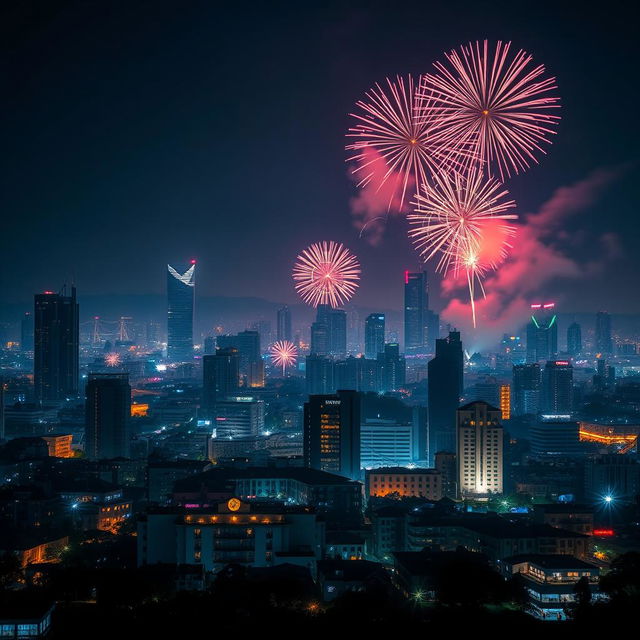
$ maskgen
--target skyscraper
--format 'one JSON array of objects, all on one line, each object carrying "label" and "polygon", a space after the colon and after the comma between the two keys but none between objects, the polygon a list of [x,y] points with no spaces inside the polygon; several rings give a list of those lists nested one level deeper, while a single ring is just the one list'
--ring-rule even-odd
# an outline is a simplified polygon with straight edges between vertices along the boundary
[{"label": "skyscraper", "polygon": [[599,311],[596,316],[595,336],[596,344],[596,351],[602,354],[611,355],[613,352],[613,344],[611,332],[611,318],[608,312]]},{"label": "skyscraper", "polygon": [[456,413],[463,388],[463,351],[459,332],[451,331],[448,337],[436,340],[436,349],[435,356],[428,364],[428,412],[429,434],[429,450],[431,458],[441,451],[455,452],[456,440]]},{"label": "skyscraper", "polygon": [[239,371],[240,365],[240,356],[238,350],[234,348],[218,348],[215,355],[204,355],[203,360],[203,390],[202,405],[206,416],[211,418],[214,414],[216,402],[221,401],[227,397],[236,393],[239,387],[240,375]]},{"label": "skyscraper", "polygon": [[89,459],[104,459],[120,457],[130,457],[130,431],[131,387],[126,373],[96,373],[90,374],[86,389],[85,453]]},{"label": "skyscraper", "polygon": [[79,309],[76,299],[76,288],[72,287],[70,296],[48,292],[35,295],[34,320],[35,324],[34,341],[34,376],[35,396],[38,403],[57,402],[67,397],[77,396],[79,381]]},{"label": "skyscraper", "polygon": [[503,429],[500,423],[500,410],[483,401],[476,401],[468,404],[457,410],[457,443],[458,485],[462,496],[486,496],[490,494],[499,494],[503,492]]},{"label": "skyscraper", "polygon": [[406,377],[406,367],[405,358],[400,355],[399,347],[399,343],[388,343],[384,345],[384,351],[378,355],[378,362],[380,363],[382,375],[382,391],[397,391],[405,385]]},{"label": "skyscraper", "polygon": [[324,356],[314,353],[306,357],[305,365],[306,385],[306,391],[308,395],[321,394],[326,394],[334,392],[334,364],[332,360]]},{"label": "skyscraper", "polygon": [[332,356],[345,358],[347,351],[347,318],[345,310],[333,309],[328,313],[329,337],[329,352]]},{"label": "skyscraper", "polygon": [[368,315],[365,321],[365,357],[368,359],[376,359],[378,355],[383,352],[385,340],[385,315],[381,313],[373,313]]},{"label": "skyscraper", "polygon": [[254,330],[244,330],[235,335],[221,335],[217,337],[216,342],[218,347],[222,349],[227,349],[232,348],[237,349],[240,359],[240,374],[243,376],[249,376],[252,365],[261,359],[261,343],[259,331]]},{"label": "skyscraper", "polygon": [[536,303],[531,305],[532,314],[531,321],[527,326],[527,362],[532,363],[555,358],[558,350],[557,345],[557,320],[554,303]]},{"label": "skyscraper", "polygon": [[573,388],[573,368],[568,360],[556,360],[547,362],[543,371],[542,380],[542,399],[541,408],[543,413],[556,415],[565,414],[571,414],[572,410]]},{"label": "skyscraper", "polygon": [[582,339],[581,326],[577,322],[573,322],[567,329],[567,351],[570,356],[574,357],[578,355],[582,352]]},{"label": "skyscraper", "polygon": [[195,279],[196,260],[192,260],[189,265],[180,264],[175,266],[167,265],[167,296],[168,306],[167,329],[167,358],[173,362],[187,362],[193,360],[193,331],[194,309]]},{"label": "skyscraper", "polygon": [[324,322],[314,322],[311,326],[311,339],[310,350],[312,355],[325,356],[329,354],[329,327]]},{"label": "skyscraper", "polygon": [[404,303],[404,334],[405,354],[423,351],[427,344],[428,301],[427,272],[412,273],[405,270]]},{"label": "skyscraper", "polygon": [[356,480],[360,478],[360,435],[361,413],[361,395],[354,391],[339,391],[335,394],[325,395],[312,395],[304,406],[304,460],[307,467],[337,474]]},{"label": "skyscraper", "polygon": [[277,311],[277,340],[292,340],[291,319],[291,312],[288,306],[285,305]]},{"label": "skyscraper", "polygon": [[514,415],[519,416],[529,414],[538,414],[540,407],[541,375],[540,366],[537,362],[528,364],[516,365],[513,368],[513,411]]}]

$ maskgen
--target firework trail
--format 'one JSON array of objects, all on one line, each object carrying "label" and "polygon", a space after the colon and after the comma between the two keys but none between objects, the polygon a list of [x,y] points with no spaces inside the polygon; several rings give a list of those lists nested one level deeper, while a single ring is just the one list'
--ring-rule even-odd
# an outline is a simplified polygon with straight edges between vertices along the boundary
[{"label": "firework trail", "polygon": [[544,146],[551,143],[550,136],[557,132],[553,129],[560,119],[557,113],[559,98],[552,93],[557,88],[555,78],[544,78],[545,66],[531,66],[532,56],[521,50],[510,56],[511,43],[497,42],[495,50],[490,50],[487,40],[468,44],[446,54],[447,64],[435,62],[436,73],[423,75],[417,93],[423,104],[423,115],[417,121],[428,128],[433,144],[461,149],[471,145],[476,152],[466,160],[475,164],[474,158],[481,162],[484,170],[491,176],[496,169],[502,180],[527,169],[532,161],[537,163],[536,153],[546,154]]},{"label": "firework trail", "polygon": [[121,358],[118,352],[112,352],[105,355],[104,361],[107,367],[118,367],[121,363]]},{"label": "firework trail", "polygon": [[[347,136],[355,140],[345,148],[353,153],[347,158],[347,162],[355,162],[358,166],[351,172],[358,177],[358,187],[364,187],[374,180],[378,190],[390,180],[393,185],[388,204],[388,211],[393,207],[401,211],[407,194],[411,195],[433,174],[449,168],[456,163],[456,156],[462,154],[469,145],[463,142],[454,147],[442,143],[446,140],[443,136],[431,137],[430,130],[433,126],[430,109],[434,99],[426,92],[418,92],[413,77],[409,75],[406,79],[399,75],[394,82],[387,77],[385,89],[377,84],[365,94],[365,99],[357,102],[359,113],[350,114],[356,121],[356,125],[350,128]],[[455,149],[454,155],[448,149]]]},{"label": "firework trail", "polygon": [[354,294],[357,289],[361,271],[359,261],[341,244],[333,241],[327,242],[313,243],[298,256],[293,271],[293,277],[296,289],[303,301],[316,308],[318,304],[330,304],[334,309],[348,301]]},{"label": "firework trail", "polygon": [[275,342],[270,348],[269,351],[273,364],[279,367],[282,367],[282,375],[284,376],[286,371],[286,367],[294,365],[297,360],[298,354],[298,349],[291,341],[285,340]]},{"label": "firework trail", "polygon": [[484,177],[480,171],[471,168],[467,176],[456,173],[435,175],[431,184],[425,184],[413,201],[414,213],[407,216],[410,226],[409,235],[424,261],[437,260],[436,269],[445,275],[450,273],[457,278],[461,271],[465,274],[470,295],[474,327],[476,326],[475,309],[475,287],[477,282],[483,295],[482,279],[489,269],[495,269],[505,258],[511,246],[510,241],[516,229],[505,221],[516,219],[517,215],[509,212],[515,207],[515,201],[504,199],[509,193],[496,179]]}]

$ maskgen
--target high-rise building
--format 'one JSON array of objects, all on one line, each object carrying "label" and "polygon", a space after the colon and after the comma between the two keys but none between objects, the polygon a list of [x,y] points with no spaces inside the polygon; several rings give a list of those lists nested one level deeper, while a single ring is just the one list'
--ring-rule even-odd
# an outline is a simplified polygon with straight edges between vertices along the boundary
[{"label": "high-rise building", "polygon": [[397,391],[404,387],[406,379],[406,367],[405,358],[400,355],[399,347],[399,343],[388,343],[384,345],[384,351],[378,355],[378,361],[381,367],[382,381],[382,391]]},{"label": "high-rise building", "polygon": [[174,266],[167,264],[167,297],[168,305],[167,328],[167,358],[172,362],[187,362],[193,360],[193,334],[195,283],[195,271],[196,263],[193,259],[189,265],[179,264]]},{"label": "high-rise building", "polygon": [[459,332],[451,331],[448,337],[436,340],[436,347],[435,356],[428,364],[428,404],[429,448],[431,460],[436,453],[443,451],[455,452],[456,440],[456,414],[463,388],[463,351]]},{"label": "high-rise building", "polygon": [[435,454],[434,468],[440,473],[442,478],[443,492],[445,496],[455,499],[458,493],[457,488],[458,484],[457,463],[456,465],[457,455],[453,452],[442,451]]},{"label": "high-rise building", "polygon": [[501,420],[504,421],[510,420],[511,416],[511,386],[508,384],[501,384],[500,387],[500,400]]},{"label": "high-rise building", "polygon": [[490,494],[499,494],[503,492],[503,429],[500,423],[500,410],[483,401],[476,401],[461,407],[457,412],[457,456],[459,489],[463,496],[486,496]]},{"label": "high-rise building", "polygon": [[32,312],[24,312],[21,322],[21,348],[22,352],[29,352],[34,350],[34,316]]},{"label": "high-rise building", "polygon": [[90,375],[86,388],[85,452],[88,459],[104,459],[120,457],[129,457],[130,447],[130,430],[131,390],[127,373],[95,373]]},{"label": "high-rise building", "polygon": [[381,313],[373,313],[368,315],[365,321],[365,357],[368,359],[376,359],[380,353],[384,351],[385,337],[385,315]]},{"label": "high-rise building", "polygon": [[218,347],[224,349],[234,348],[238,351],[240,359],[240,375],[248,377],[250,373],[251,365],[261,359],[261,346],[260,333],[255,330],[246,330],[234,335],[221,335],[217,337],[216,342]]},{"label": "high-rise building", "polygon": [[440,338],[440,315],[428,309],[427,314],[427,349],[429,353],[435,353],[435,341]]},{"label": "high-rise building", "polygon": [[578,356],[582,351],[582,338],[581,325],[574,321],[567,329],[567,352],[572,357]]},{"label": "high-rise building", "polygon": [[76,288],[72,287],[70,296],[48,292],[35,295],[34,324],[34,383],[37,403],[57,402],[67,397],[77,396],[79,381],[79,308],[76,299]]},{"label": "high-rise building", "polygon": [[328,355],[330,346],[329,331],[328,325],[322,322],[315,321],[311,326],[311,332],[310,351],[312,355],[324,356]]},{"label": "high-rise building", "polygon": [[150,321],[146,323],[146,344],[147,348],[152,349],[157,349],[161,341],[160,338],[160,324],[154,321]]},{"label": "high-rise building", "polygon": [[347,316],[345,310],[333,309],[328,313],[329,339],[329,352],[332,356],[345,358],[347,351]]},{"label": "high-rise building", "polygon": [[312,354],[306,357],[305,365],[306,385],[306,392],[310,395],[334,393],[334,364],[332,360],[324,356],[316,354],[312,352]]},{"label": "high-rise building", "polygon": [[292,340],[291,317],[291,312],[288,306],[285,305],[277,311],[277,340]]},{"label": "high-rise building", "polygon": [[608,312],[599,311],[596,316],[595,336],[596,346],[596,351],[599,353],[609,355],[613,354],[613,344],[611,330],[611,318]]},{"label": "high-rise building", "polygon": [[541,381],[541,376],[540,365],[537,363],[514,365],[513,370],[513,412],[515,416],[520,416],[528,414],[537,414],[540,409]]},{"label": "high-rise building", "polygon": [[429,303],[428,295],[427,272],[419,272],[413,273],[405,270],[404,287],[404,335],[405,353],[409,354],[424,351],[427,345],[427,328]]},{"label": "high-rise building", "polygon": [[533,363],[543,361],[550,360],[556,357],[558,351],[557,342],[557,320],[554,303],[536,303],[531,305],[531,309],[532,313],[530,322],[527,326],[527,363]]},{"label": "high-rise building", "polygon": [[360,478],[360,449],[361,395],[354,391],[339,391],[335,394],[323,395],[312,395],[304,406],[304,459],[306,467],[335,473],[356,480]]},{"label": "high-rise building", "polygon": [[570,414],[556,414],[550,415],[542,414],[530,430],[531,453],[535,456],[581,456],[584,452],[584,448],[579,441],[579,423],[572,420]]},{"label": "high-rise building", "polygon": [[496,377],[488,375],[482,375],[476,381],[471,389],[469,401],[482,401],[486,402],[492,406],[500,406],[500,386]]},{"label": "high-rise building", "polygon": [[202,404],[205,414],[210,417],[214,414],[216,403],[223,400],[227,397],[237,393],[240,381],[240,357],[238,349],[232,348],[217,349],[215,355],[204,355],[203,360],[203,391]]},{"label": "high-rise building", "polygon": [[216,340],[215,336],[209,336],[205,337],[204,342],[204,355],[214,355],[216,351]]},{"label": "high-rise building", "polygon": [[541,409],[544,414],[571,414],[573,406],[573,368],[569,360],[553,360],[546,363],[542,375],[542,396]]}]

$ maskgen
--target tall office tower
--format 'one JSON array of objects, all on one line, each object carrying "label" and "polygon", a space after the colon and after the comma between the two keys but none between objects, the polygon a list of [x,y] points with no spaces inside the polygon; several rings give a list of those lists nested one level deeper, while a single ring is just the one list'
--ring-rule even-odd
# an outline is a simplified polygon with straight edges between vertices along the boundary
[{"label": "tall office tower", "polygon": [[354,391],[339,391],[335,394],[321,395],[312,395],[304,406],[304,458],[306,467],[330,472],[356,480],[360,479],[360,449],[361,395]]},{"label": "tall office tower", "polygon": [[86,387],[85,450],[86,456],[90,459],[104,459],[120,457],[130,457],[130,430],[131,390],[127,373],[91,373]]},{"label": "tall office tower", "polygon": [[582,338],[581,327],[578,323],[574,322],[567,328],[567,351],[570,356],[574,357],[578,355],[582,352]]},{"label": "tall office tower", "polygon": [[385,337],[385,315],[381,313],[374,313],[367,316],[365,323],[365,358],[370,359],[376,359],[380,353],[384,351]]},{"label": "tall office tower", "polygon": [[238,350],[234,348],[218,348],[215,355],[204,355],[203,360],[203,388],[202,405],[206,416],[210,417],[214,415],[216,403],[223,400],[227,397],[237,393],[240,382],[240,356]]},{"label": "tall office tower", "polygon": [[542,412],[546,414],[560,415],[563,414],[569,415],[572,411],[573,387],[573,368],[570,362],[566,360],[554,360],[546,363],[542,376],[542,400],[541,404]]},{"label": "tall office tower", "polygon": [[435,356],[428,364],[428,411],[429,433],[429,449],[432,461],[435,454],[441,451],[455,452],[456,440],[456,413],[463,388],[463,351],[459,332],[451,331],[448,337],[436,340]]},{"label": "tall office tower", "polygon": [[306,393],[310,395],[333,393],[335,389],[334,382],[334,362],[327,357],[312,353],[312,354],[306,357]]},{"label": "tall office tower", "polygon": [[503,490],[503,429],[500,423],[500,410],[483,401],[476,401],[461,407],[457,412],[457,456],[459,489],[463,496],[486,496],[490,494],[501,494]]},{"label": "tall office tower", "polygon": [[596,352],[608,355],[613,354],[613,344],[611,332],[611,318],[608,312],[599,311],[596,316],[595,336],[596,344]]},{"label": "tall office tower", "polygon": [[423,272],[412,273],[405,270],[404,301],[404,315],[405,353],[409,354],[423,351],[427,345],[428,300],[427,273]]},{"label": "tall office tower", "polygon": [[173,362],[187,362],[193,360],[193,332],[195,281],[195,271],[196,263],[193,259],[189,265],[180,264],[175,266],[167,265],[167,297],[168,305],[167,328],[167,358]]},{"label": "tall office tower", "polygon": [[291,320],[291,312],[288,306],[285,305],[277,311],[277,341],[286,340],[291,341],[292,337]]},{"label": "tall office tower", "polygon": [[399,347],[399,343],[389,343],[384,345],[384,351],[378,355],[378,361],[381,367],[382,377],[382,391],[397,391],[405,386],[406,378],[406,365],[405,358],[400,355]]},{"label": "tall office tower", "polygon": [[311,326],[311,333],[310,350],[311,354],[322,356],[328,355],[330,346],[329,331],[328,325],[324,323],[315,321]]},{"label": "tall office tower", "polygon": [[470,401],[482,401],[486,402],[492,406],[500,406],[500,386],[497,379],[493,376],[487,375],[483,375],[475,382],[471,390]]},{"label": "tall office tower", "polygon": [[263,340],[265,344],[271,344],[272,340],[272,324],[270,320],[261,319],[252,323],[249,329],[256,332],[260,335]]},{"label": "tall office tower", "polygon": [[332,309],[328,315],[329,337],[329,352],[332,356],[345,358],[347,351],[347,316],[345,310]]},{"label": "tall office tower", "polygon": [[249,377],[251,365],[261,359],[261,346],[260,333],[255,330],[246,330],[234,335],[221,335],[216,338],[218,348],[227,349],[232,348],[237,349],[240,359],[240,375]]},{"label": "tall office tower", "polygon": [[71,296],[49,292],[35,295],[34,318],[35,322],[34,341],[34,376],[35,396],[38,403],[57,402],[67,397],[77,396],[79,381],[79,308],[76,299],[76,288],[71,287]]},{"label": "tall office tower", "polygon": [[335,389],[354,390],[360,390],[359,361],[361,359],[351,356],[344,360],[334,361],[334,385]]},{"label": "tall office tower", "polygon": [[531,321],[527,326],[527,362],[532,363],[555,358],[557,354],[557,320],[554,303],[536,303],[531,305],[532,314]]},{"label": "tall office tower", "polygon": [[29,352],[34,350],[34,317],[32,312],[24,312],[21,322],[21,348],[22,352]]},{"label": "tall office tower", "polygon": [[256,436],[261,434],[264,430],[264,401],[248,396],[230,396],[224,400],[216,403],[215,412],[215,438],[236,438]]},{"label": "tall office tower", "polygon": [[204,345],[204,355],[214,355],[216,351],[216,340],[215,336],[205,336]]},{"label": "tall office tower", "polygon": [[541,372],[539,363],[513,365],[513,412],[515,416],[520,416],[528,414],[537,414],[540,409],[541,383]]}]

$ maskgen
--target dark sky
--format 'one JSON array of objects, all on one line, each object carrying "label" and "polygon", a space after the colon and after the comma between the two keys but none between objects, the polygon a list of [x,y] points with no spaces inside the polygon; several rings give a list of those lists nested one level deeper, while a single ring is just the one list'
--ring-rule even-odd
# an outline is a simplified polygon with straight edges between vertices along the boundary
[{"label": "dark sky", "polygon": [[550,284],[540,295],[564,293],[564,309],[640,312],[637,277],[640,266],[638,220],[638,23],[622,3],[510,2],[339,2],[244,3],[113,1],[107,2],[4,2],[0,15],[2,98],[0,102],[2,206],[0,253],[0,303],[28,302],[34,291],[57,288],[74,273],[81,294],[163,292],[166,261],[195,257],[199,260],[198,286],[200,295],[259,296],[278,301],[296,301],[289,273],[295,256],[306,244],[323,239],[340,239],[361,257],[364,275],[357,302],[365,306],[401,307],[402,270],[419,266],[400,222],[390,224],[382,243],[375,248],[359,238],[350,216],[349,199],[356,194],[345,164],[344,137],[353,103],[374,83],[389,75],[426,72],[445,51],[472,39],[508,39],[535,55],[559,81],[563,121],[548,155],[540,165],[508,183],[521,212],[535,211],[558,187],[579,181],[595,169],[628,165],[625,174],[593,205],[572,218],[565,231],[587,237],[586,243],[569,249],[577,260],[587,260],[600,233],[615,233],[620,239],[620,255],[594,277]]}]

